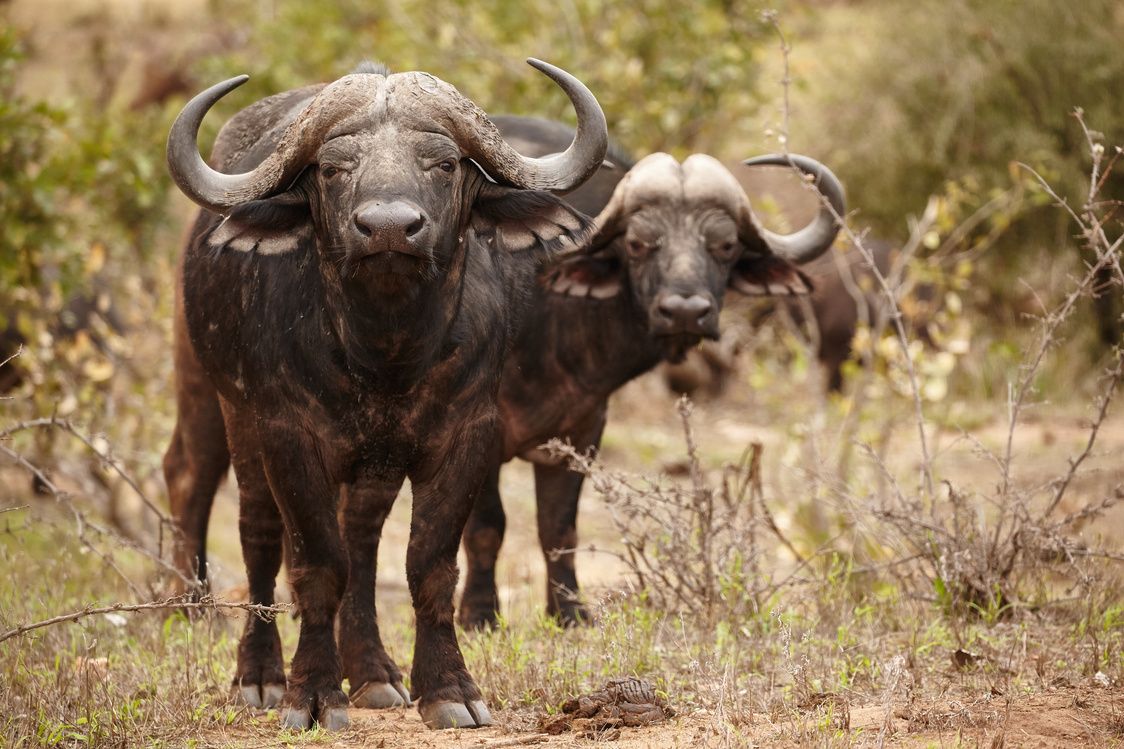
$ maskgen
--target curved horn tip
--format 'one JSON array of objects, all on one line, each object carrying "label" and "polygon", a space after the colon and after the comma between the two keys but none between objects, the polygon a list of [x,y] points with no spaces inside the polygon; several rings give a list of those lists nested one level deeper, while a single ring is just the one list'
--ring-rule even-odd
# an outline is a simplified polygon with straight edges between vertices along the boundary
[{"label": "curved horn tip", "polygon": [[248,75],[240,75],[214,85],[192,98],[184,107],[174,121],[169,132],[166,149],[167,162],[171,176],[181,191],[200,206],[218,213],[226,213],[230,205],[225,196],[234,186],[231,175],[220,174],[209,168],[199,153],[197,140],[200,126],[208,111],[224,96],[250,79]]},{"label": "curved horn tip", "polygon": [[566,72],[559,68],[536,58],[526,58],[526,63],[558,82],[561,76],[565,76]]},{"label": "curved horn tip", "polygon": [[245,73],[222,82],[211,87],[204,93],[214,95],[216,99],[220,98],[236,88],[239,87],[249,80],[249,76]]},{"label": "curved horn tip", "polygon": [[820,256],[830,247],[840,229],[836,219],[845,213],[846,202],[842,184],[829,168],[813,159],[796,154],[770,154],[743,160],[743,166],[784,166],[795,167],[805,174],[811,176],[817,189],[827,200],[828,205],[822,205],[812,223],[793,234],[781,236],[763,229],[766,240],[773,250],[796,264],[803,264]]}]

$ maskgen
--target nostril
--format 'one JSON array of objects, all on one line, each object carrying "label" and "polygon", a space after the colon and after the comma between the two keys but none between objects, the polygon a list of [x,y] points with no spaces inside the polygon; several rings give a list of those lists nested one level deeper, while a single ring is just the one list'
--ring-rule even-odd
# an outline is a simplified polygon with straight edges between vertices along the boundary
[{"label": "nostril", "polygon": [[687,301],[698,300],[700,301],[691,306],[692,311],[697,315],[697,320],[701,322],[706,317],[710,314],[712,307],[710,302],[700,297],[696,296]]},{"label": "nostril", "polygon": [[405,228],[405,233],[407,237],[413,237],[420,233],[425,228],[426,222],[425,217],[419,214],[416,219]]},{"label": "nostril", "polygon": [[357,231],[363,236],[369,238],[372,233],[371,228],[364,223],[361,215],[356,216],[354,221]]},{"label": "nostril", "polygon": [[705,325],[705,321],[713,309],[713,304],[705,297],[697,294],[687,297],[677,294],[671,294],[661,300],[657,306],[658,312],[664,320],[687,329],[697,329]]}]

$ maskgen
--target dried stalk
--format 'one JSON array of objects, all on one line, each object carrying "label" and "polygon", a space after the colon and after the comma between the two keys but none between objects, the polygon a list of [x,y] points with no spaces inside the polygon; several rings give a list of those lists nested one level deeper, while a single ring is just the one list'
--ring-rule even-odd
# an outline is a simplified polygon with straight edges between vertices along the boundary
[{"label": "dried stalk", "polygon": [[91,616],[114,613],[172,609],[209,610],[242,610],[254,613],[266,621],[292,608],[289,604],[275,604],[271,606],[257,604],[224,602],[208,596],[194,602],[185,597],[176,597],[163,600],[131,605],[117,604],[107,607],[95,608],[91,605],[80,611],[58,616],[31,624],[21,625],[12,630],[0,634],[0,642],[39,629],[61,623],[75,621]]}]

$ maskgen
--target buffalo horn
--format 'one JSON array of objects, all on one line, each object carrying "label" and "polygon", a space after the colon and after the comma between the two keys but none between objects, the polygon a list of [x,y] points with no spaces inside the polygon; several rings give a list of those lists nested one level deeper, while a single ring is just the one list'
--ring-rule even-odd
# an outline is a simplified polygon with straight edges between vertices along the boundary
[{"label": "buffalo horn", "polygon": [[822,201],[816,217],[809,225],[790,235],[779,235],[763,229],[766,241],[775,252],[796,264],[806,263],[822,255],[831,245],[839,231],[839,221],[845,212],[845,200],[842,185],[829,168],[810,158],[794,154],[774,154],[747,159],[741,163],[748,166],[770,165],[795,167],[805,174],[810,176],[819,192],[827,199]]},{"label": "buffalo horn", "polygon": [[518,187],[543,190],[564,194],[576,189],[592,176],[602,165],[608,146],[608,135],[605,117],[596,99],[584,84],[564,70],[530,57],[526,62],[556,82],[570,98],[577,115],[576,131],[573,142],[564,152],[537,158],[524,157],[504,141],[489,123],[465,134],[471,143],[472,157],[492,175]]},{"label": "buffalo horn", "polygon": [[252,171],[241,174],[224,174],[209,167],[200,156],[197,143],[198,130],[203,117],[219,99],[248,80],[248,76],[240,76],[211,87],[191,100],[176,119],[169,134],[167,155],[171,175],[182,191],[197,204],[212,211],[225,214],[231,207],[266,197],[288,186],[314,158],[324,136],[336,122],[372,100],[382,84],[383,76],[353,75],[337,81],[313,100],[288,127],[273,152]]}]

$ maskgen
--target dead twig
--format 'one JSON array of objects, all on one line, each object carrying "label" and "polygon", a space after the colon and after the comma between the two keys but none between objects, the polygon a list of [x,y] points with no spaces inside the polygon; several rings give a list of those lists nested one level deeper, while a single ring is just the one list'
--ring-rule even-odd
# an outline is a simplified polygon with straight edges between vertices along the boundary
[{"label": "dead twig", "polygon": [[266,620],[291,609],[290,604],[276,604],[269,606],[257,604],[224,602],[208,596],[198,601],[191,601],[183,597],[178,597],[141,604],[116,604],[112,606],[96,608],[91,605],[80,611],[58,616],[31,624],[21,625],[0,635],[0,642],[39,629],[61,623],[75,621],[92,616],[114,613],[174,609],[211,610],[242,610],[251,612]]}]

